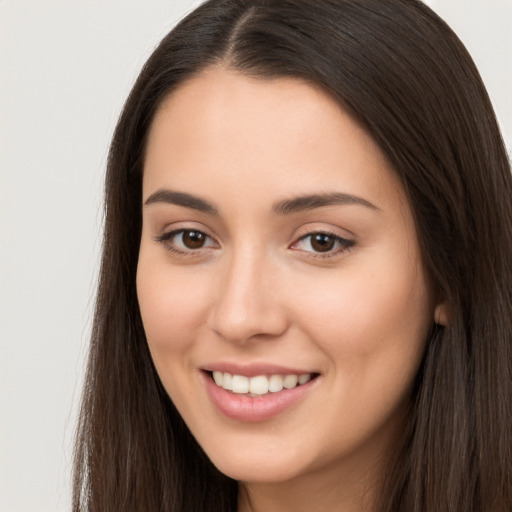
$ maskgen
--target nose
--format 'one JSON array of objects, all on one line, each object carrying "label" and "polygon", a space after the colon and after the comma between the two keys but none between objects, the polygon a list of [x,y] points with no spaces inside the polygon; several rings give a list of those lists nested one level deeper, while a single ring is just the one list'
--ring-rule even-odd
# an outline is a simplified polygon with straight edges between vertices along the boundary
[{"label": "nose", "polygon": [[225,270],[218,277],[218,288],[209,317],[209,327],[221,337],[233,343],[242,343],[259,339],[271,339],[281,335],[288,329],[288,319],[279,288],[278,270],[272,268],[272,264],[260,256],[246,253],[234,256],[230,262],[226,262]]}]

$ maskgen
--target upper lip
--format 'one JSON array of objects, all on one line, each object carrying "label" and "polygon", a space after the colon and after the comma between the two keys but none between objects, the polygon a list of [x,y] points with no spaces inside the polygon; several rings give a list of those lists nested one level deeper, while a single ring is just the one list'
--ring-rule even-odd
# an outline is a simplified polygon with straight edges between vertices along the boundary
[{"label": "upper lip", "polygon": [[297,375],[319,373],[314,370],[294,367],[287,367],[271,363],[262,363],[240,364],[225,362],[216,362],[218,363],[207,364],[201,367],[202,370],[211,372],[215,371],[226,372],[235,375],[240,375],[249,377],[253,377],[263,375]]}]

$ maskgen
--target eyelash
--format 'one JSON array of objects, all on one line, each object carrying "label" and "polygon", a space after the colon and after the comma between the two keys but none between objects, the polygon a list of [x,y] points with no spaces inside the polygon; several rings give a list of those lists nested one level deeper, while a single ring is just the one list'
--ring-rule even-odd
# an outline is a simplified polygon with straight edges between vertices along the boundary
[{"label": "eyelash", "polygon": [[[293,250],[301,250],[293,248],[299,244],[299,243],[310,238],[310,245],[313,236],[318,235],[329,237],[338,248],[335,250],[330,249],[324,253],[315,251],[302,251],[310,254],[308,257],[323,259],[334,257],[351,249],[355,244],[355,241],[346,239],[334,233],[326,231],[314,231],[301,236],[289,247]],[[178,235],[188,233],[195,233],[204,237],[216,243],[214,239],[206,233],[200,230],[192,229],[177,229],[160,235],[155,237],[155,241],[162,244],[170,251],[181,256],[190,257],[197,256],[200,251],[212,247],[200,247],[196,249],[190,249],[184,250],[172,245],[169,242]]]},{"label": "eyelash", "polygon": [[181,256],[190,257],[197,256],[200,250],[209,249],[209,247],[202,247],[195,249],[181,249],[175,246],[171,245],[172,239],[178,235],[183,235],[186,233],[196,233],[205,237],[206,239],[213,240],[213,238],[203,231],[196,229],[186,229],[182,228],[167,232],[155,237],[155,241],[156,241],[164,245],[166,249],[172,252]]},{"label": "eyelash", "polygon": [[322,231],[313,231],[301,236],[297,241],[292,244],[291,248],[292,248],[301,242],[309,238],[310,240],[309,244],[311,245],[313,237],[319,235],[331,238],[337,249],[330,249],[324,253],[315,251],[304,251],[310,253],[310,257],[321,259],[331,258],[339,255],[351,249],[355,244],[355,241],[346,239],[332,232],[320,230]]}]

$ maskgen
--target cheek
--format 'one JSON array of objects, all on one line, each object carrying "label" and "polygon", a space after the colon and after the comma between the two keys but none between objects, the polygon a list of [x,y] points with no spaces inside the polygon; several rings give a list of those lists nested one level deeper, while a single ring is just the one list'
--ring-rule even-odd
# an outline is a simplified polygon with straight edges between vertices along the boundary
[{"label": "cheek", "polygon": [[384,385],[407,387],[414,377],[422,357],[433,314],[428,285],[420,266],[412,263],[416,259],[393,255],[388,258],[376,258],[381,263],[369,266],[362,260],[352,266],[343,269],[340,274],[324,281],[303,283],[302,288],[311,291],[301,299],[298,317],[302,319],[303,327],[329,357],[338,374],[347,379],[347,385],[367,389],[371,392]]},{"label": "cheek", "polygon": [[141,252],[137,273],[137,292],[140,310],[146,336],[150,350],[158,366],[158,357],[163,357],[168,353],[178,353],[188,350],[196,332],[204,326],[204,313],[207,294],[208,282],[200,279],[191,279],[187,270],[179,272],[171,272],[170,266],[166,264],[147,257]]},{"label": "cheek", "polygon": [[[303,301],[300,316],[303,320],[303,329],[329,359],[330,369],[326,374],[326,388],[330,388],[329,403],[340,403],[339,411],[333,411],[329,429],[333,448],[344,443],[357,444],[360,440],[401,421],[406,410],[415,377],[422,358],[430,324],[430,306],[428,289],[425,280],[417,276],[415,270],[402,267],[402,271],[392,272],[388,266],[388,273],[360,273],[353,270],[351,277],[345,276],[335,285],[334,280],[318,288],[317,300]],[[324,403],[324,409],[320,408],[311,414],[322,415],[328,405]],[[341,425],[343,435],[337,433]]]},{"label": "cheek", "polygon": [[187,395],[190,388],[190,378],[194,371],[194,365],[191,358],[196,343],[205,324],[204,319],[205,304],[207,295],[207,281],[199,279],[192,279],[185,267],[178,272],[172,270],[165,257],[155,258],[154,253],[147,256],[141,251],[137,273],[137,292],[140,310],[149,350],[154,364],[163,386],[179,410],[187,410]]}]

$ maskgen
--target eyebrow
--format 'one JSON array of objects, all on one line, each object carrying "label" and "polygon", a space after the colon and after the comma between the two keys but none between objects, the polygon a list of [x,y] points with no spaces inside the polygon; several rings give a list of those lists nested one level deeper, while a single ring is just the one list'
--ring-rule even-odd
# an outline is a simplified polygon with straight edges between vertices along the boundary
[{"label": "eyebrow", "polygon": [[308,210],[335,205],[360,205],[369,208],[373,210],[380,211],[378,207],[365,199],[351,194],[335,192],[330,193],[306,195],[281,201],[273,205],[273,210],[275,214],[284,215]]},{"label": "eyebrow", "polygon": [[[365,199],[351,194],[336,192],[306,195],[280,201],[273,205],[272,210],[276,215],[286,215],[323,207],[335,205],[360,205],[376,211],[381,211],[378,207]],[[167,203],[196,210],[213,215],[218,215],[218,209],[210,202],[197,196],[183,192],[174,191],[166,189],[160,189],[148,197],[148,199],[143,204],[147,206],[155,203]]]},{"label": "eyebrow", "polygon": [[146,206],[151,204],[163,202],[196,210],[213,215],[218,215],[218,210],[213,204],[199,197],[187,193],[174,191],[166,189],[160,189],[148,197],[144,204]]}]

